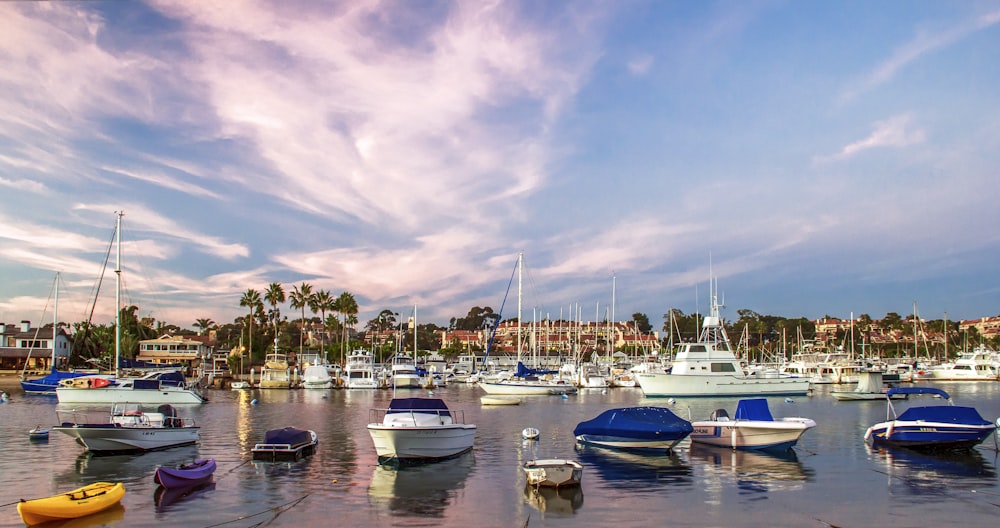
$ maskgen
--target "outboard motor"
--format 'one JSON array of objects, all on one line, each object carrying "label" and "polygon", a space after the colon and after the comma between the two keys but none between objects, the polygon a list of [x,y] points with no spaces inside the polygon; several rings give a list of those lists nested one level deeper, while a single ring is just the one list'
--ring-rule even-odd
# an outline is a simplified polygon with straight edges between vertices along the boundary
[{"label": "outboard motor", "polygon": [[162,404],[156,410],[163,415],[163,423],[164,427],[179,427],[181,424],[181,420],[177,417],[177,413],[175,408],[168,404]]},{"label": "outboard motor", "polygon": [[729,416],[726,410],[721,408],[717,409],[711,413],[710,418],[711,421],[729,421]]}]

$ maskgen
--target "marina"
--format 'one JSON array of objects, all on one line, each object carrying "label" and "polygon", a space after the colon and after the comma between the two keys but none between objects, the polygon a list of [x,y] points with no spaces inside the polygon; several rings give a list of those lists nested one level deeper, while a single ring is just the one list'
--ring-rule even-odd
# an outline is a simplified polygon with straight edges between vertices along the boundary
[{"label": "marina", "polygon": [[[645,398],[639,389],[583,390],[566,398],[524,395],[519,406],[480,406],[483,391],[474,385],[454,384],[435,389],[434,395],[465,411],[467,421],[478,424],[474,450],[455,458],[414,467],[381,467],[367,428],[370,408],[388,408],[392,390],[212,390],[210,403],[183,410],[203,426],[198,444],[137,455],[96,456],[84,452],[69,438],[58,434],[45,443],[30,442],[24,432],[39,424],[49,427],[64,406],[51,397],[25,397],[17,392],[0,410],[0,439],[6,447],[0,462],[0,504],[48,496],[94,482],[123,482],[128,490],[113,518],[95,517],[95,526],[205,525],[254,526],[281,513],[278,525],[315,525],[335,516],[347,525],[524,526],[647,526],[650,518],[669,518],[675,526],[932,526],[962,518],[964,524],[981,525],[994,521],[998,494],[996,442],[991,437],[970,451],[939,455],[874,448],[864,441],[865,429],[885,418],[885,402],[838,402],[823,385],[808,396],[767,399],[775,416],[808,416],[818,423],[790,450],[776,455],[681,443],[668,453],[648,454],[577,445],[572,428],[609,408],[662,405],[686,420],[709,415],[715,408],[734,408],[736,398],[677,398],[673,404],[661,398]],[[252,461],[251,450],[268,431],[291,423],[314,430],[319,440],[314,455],[295,462]],[[210,457],[217,462],[213,485],[168,502],[157,502],[156,467],[171,467]],[[573,459],[585,468],[579,488],[555,491],[526,489],[523,466],[528,460]],[[939,383],[962,404],[975,407],[988,421],[1000,416],[1000,385],[995,382]],[[0,514],[0,526],[22,526],[13,505]],[[521,434],[527,425],[539,429],[538,440],[525,440]],[[15,478],[26,464],[39,479]]]}]

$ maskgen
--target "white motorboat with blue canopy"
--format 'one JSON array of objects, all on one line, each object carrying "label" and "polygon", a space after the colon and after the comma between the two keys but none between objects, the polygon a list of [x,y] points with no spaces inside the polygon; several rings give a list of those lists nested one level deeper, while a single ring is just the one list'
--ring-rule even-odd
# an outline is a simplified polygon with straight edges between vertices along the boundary
[{"label": "white motorboat with blue canopy", "polygon": [[368,428],[380,463],[404,461],[413,461],[451,458],[473,449],[477,427],[473,424],[465,423],[464,412],[449,409],[443,400],[436,398],[416,398],[392,398],[388,409],[372,409]]},{"label": "white motorboat with blue canopy", "polygon": [[630,407],[607,410],[592,420],[579,423],[573,431],[578,442],[612,448],[625,449],[671,449],[690,434],[694,428],[690,422],[673,414],[669,409],[658,407]]},{"label": "white motorboat with blue canopy", "polygon": [[[966,449],[976,446],[995,432],[997,425],[984,419],[974,407],[955,406],[948,393],[941,389],[932,387],[903,387],[890,389],[886,394],[887,406],[886,421],[874,425],[868,428],[865,434],[865,440],[877,445],[918,449],[937,449],[941,450]],[[911,406],[897,416],[891,397],[901,395],[929,395],[947,400],[948,405]]]},{"label": "white motorboat with blue canopy", "polygon": [[795,445],[806,430],[816,426],[816,422],[812,419],[797,417],[788,417],[777,420],[772,417],[766,398],[740,400],[733,418],[723,409],[716,409],[708,421],[696,421],[692,423],[693,430],[690,436],[692,442],[737,449],[775,450],[786,450]]}]

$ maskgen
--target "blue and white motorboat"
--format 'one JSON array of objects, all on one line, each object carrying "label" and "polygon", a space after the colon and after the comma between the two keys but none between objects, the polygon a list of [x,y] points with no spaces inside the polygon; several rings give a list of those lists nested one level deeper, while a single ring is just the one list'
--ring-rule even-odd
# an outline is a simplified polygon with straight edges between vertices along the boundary
[{"label": "blue and white motorboat", "polygon": [[732,420],[724,409],[718,409],[713,412],[709,420],[692,422],[693,430],[690,436],[692,442],[736,449],[776,450],[786,450],[795,445],[806,430],[816,426],[816,422],[812,419],[797,417],[787,417],[777,420],[772,417],[766,398],[755,398],[739,400],[735,414]]},{"label": "blue and white motorboat", "polygon": [[668,409],[659,407],[628,407],[608,410],[591,420],[579,423],[573,431],[578,442],[612,448],[625,449],[671,449],[690,434],[693,430],[692,423],[677,416]]},{"label": "blue and white motorboat", "polygon": [[392,398],[388,409],[372,409],[368,428],[380,463],[442,459],[458,456],[473,449],[477,426],[465,422],[463,411],[449,409],[443,400],[436,398]]},{"label": "blue and white motorboat", "polygon": [[[996,431],[997,424],[984,419],[975,408],[954,405],[948,393],[941,389],[930,387],[905,387],[891,389],[886,393],[887,405],[886,421],[870,426],[865,433],[865,440],[875,445],[881,445],[919,449],[933,449],[946,450],[971,448],[979,444]],[[930,395],[947,400],[949,405],[911,406],[897,416],[891,397],[898,394],[909,395]]]},{"label": "blue and white motorboat", "polygon": [[315,431],[299,429],[294,427],[285,427],[280,429],[272,429],[265,432],[264,442],[255,444],[251,451],[253,460],[271,462],[296,462],[315,453],[318,442],[318,438]]}]

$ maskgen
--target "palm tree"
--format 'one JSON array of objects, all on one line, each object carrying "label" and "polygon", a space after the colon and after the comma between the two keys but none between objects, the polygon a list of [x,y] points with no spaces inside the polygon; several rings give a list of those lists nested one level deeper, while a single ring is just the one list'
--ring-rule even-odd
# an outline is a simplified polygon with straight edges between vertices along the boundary
[{"label": "palm tree", "polygon": [[290,295],[290,306],[294,309],[301,309],[300,332],[300,344],[299,357],[303,352],[303,345],[305,330],[305,320],[304,315],[305,309],[308,305],[314,313],[316,310],[311,307],[315,305],[314,296],[312,290],[312,286],[304,282],[299,286],[293,286],[293,291]]},{"label": "palm tree", "polygon": [[248,289],[243,295],[240,301],[240,306],[248,307],[249,311],[249,335],[248,333],[249,348],[248,355],[252,363],[252,346],[253,340],[252,335],[254,316],[254,312],[257,310],[262,309],[263,304],[261,298],[260,293],[254,289]]},{"label": "palm tree", "polygon": [[355,324],[357,321],[358,305],[353,295],[345,291],[338,297],[334,303],[334,309],[342,315],[342,338],[341,359],[343,364],[345,359],[344,356],[347,340],[346,331],[348,324]]},{"label": "palm tree", "polygon": [[326,311],[333,311],[333,306],[334,300],[329,291],[327,290],[319,290],[314,297],[315,304],[312,308],[314,314],[317,310],[321,312],[321,321],[324,325],[324,330],[321,336],[321,350],[323,350],[324,358],[326,360],[325,337],[330,328],[330,327],[326,325]]},{"label": "palm tree", "polygon": [[269,315],[273,322],[275,349],[277,349],[278,331],[278,325],[280,318],[280,312],[276,305],[283,304],[286,300],[285,291],[280,283],[274,282],[269,285],[267,291],[264,296],[265,299],[272,307]]},{"label": "palm tree", "polygon": [[194,324],[195,327],[199,329],[199,337],[205,331],[216,327],[217,325],[212,319],[208,318],[198,318]]}]

